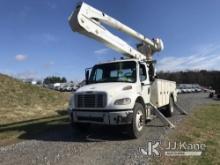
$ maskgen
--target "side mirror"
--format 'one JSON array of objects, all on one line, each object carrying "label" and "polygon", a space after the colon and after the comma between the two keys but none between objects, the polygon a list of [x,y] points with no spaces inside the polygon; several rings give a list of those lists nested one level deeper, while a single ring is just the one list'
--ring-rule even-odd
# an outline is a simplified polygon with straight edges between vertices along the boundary
[{"label": "side mirror", "polygon": [[90,74],[89,70],[86,70],[85,73],[85,79],[87,85],[89,82],[89,72]]},{"label": "side mirror", "polygon": [[151,82],[155,80],[155,68],[152,62],[151,64],[150,62],[149,67],[149,78]]}]

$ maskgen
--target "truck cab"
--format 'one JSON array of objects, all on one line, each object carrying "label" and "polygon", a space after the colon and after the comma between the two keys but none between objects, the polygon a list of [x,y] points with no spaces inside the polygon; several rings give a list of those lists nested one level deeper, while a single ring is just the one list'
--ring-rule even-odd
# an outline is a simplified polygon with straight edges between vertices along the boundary
[{"label": "truck cab", "polygon": [[86,74],[86,85],[80,88],[75,92],[70,101],[69,109],[72,125],[83,128],[82,127],[83,124],[85,128],[90,124],[120,125],[129,125],[132,127],[130,129],[132,133],[133,137],[138,137],[141,133],[146,120],[151,118],[151,112],[150,114],[149,104],[151,101],[151,90],[152,82],[150,82],[150,78],[149,73],[149,69],[146,62],[133,59],[128,59],[124,60],[121,60],[98,64],[92,67],[89,75],[87,69]]}]

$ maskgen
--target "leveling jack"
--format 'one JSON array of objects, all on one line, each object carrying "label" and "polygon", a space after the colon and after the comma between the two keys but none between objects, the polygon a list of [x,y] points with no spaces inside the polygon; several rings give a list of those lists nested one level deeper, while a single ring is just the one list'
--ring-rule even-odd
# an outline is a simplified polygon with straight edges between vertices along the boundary
[{"label": "leveling jack", "polygon": [[[166,125],[171,128],[175,128],[175,125],[161,113],[157,107],[151,103],[151,105],[154,109],[154,114]],[[178,110],[181,114],[186,115],[188,114],[183,108],[176,103],[174,104],[176,108],[176,110]]]}]

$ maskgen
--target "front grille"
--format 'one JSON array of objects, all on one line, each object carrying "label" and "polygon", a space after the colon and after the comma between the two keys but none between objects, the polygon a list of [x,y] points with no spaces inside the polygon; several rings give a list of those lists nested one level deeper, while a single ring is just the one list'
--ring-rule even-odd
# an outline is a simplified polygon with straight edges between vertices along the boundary
[{"label": "front grille", "polygon": [[76,107],[79,108],[104,108],[106,105],[107,101],[107,97],[105,93],[80,93],[82,94],[77,94],[75,95],[75,99]]}]

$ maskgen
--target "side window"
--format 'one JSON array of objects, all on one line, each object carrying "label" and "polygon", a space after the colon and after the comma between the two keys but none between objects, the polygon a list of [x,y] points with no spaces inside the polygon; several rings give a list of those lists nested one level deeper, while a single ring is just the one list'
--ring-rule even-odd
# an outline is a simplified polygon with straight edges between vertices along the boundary
[{"label": "side window", "polygon": [[95,73],[94,79],[96,80],[94,81],[98,81],[102,79],[103,75],[103,70],[101,69],[97,69]]},{"label": "side window", "polygon": [[140,65],[139,73],[140,79],[140,81],[143,81],[147,79],[147,75],[145,65],[141,64]]}]

